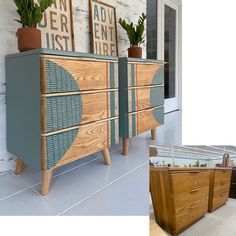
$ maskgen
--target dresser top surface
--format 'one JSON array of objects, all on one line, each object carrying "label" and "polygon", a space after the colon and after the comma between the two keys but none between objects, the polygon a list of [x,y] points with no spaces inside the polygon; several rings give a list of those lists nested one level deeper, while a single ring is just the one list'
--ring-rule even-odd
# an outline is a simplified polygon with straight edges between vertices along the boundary
[{"label": "dresser top surface", "polygon": [[137,58],[125,57],[121,57],[118,59],[126,62],[129,63],[142,63],[157,64],[163,64],[163,65],[167,63],[161,60],[149,59]]},{"label": "dresser top surface", "polygon": [[189,171],[206,170],[232,170],[232,168],[230,167],[158,167],[150,166],[150,171]]},{"label": "dresser top surface", "polygon": [[83,57],[90,58],[105,60],[113,60],[118,61],[118,57],[112,56],[99,55],[87,53],[81,52],[63,51],[49,49],[41,48],[42,49],[37,49],[24,52],[7,55],[6,58],[8,59],[25,56],[34,55],[46,55],[59,56],[78,57],[85,58]]}]

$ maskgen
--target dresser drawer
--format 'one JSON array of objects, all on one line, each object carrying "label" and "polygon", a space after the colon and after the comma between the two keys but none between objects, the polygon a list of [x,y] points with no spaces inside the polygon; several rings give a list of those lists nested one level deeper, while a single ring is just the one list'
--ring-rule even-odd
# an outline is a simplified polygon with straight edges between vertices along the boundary
[{"label": "dresser drawer", "polygon": [[[201,205],[207,202],[208,204],[209,186],[205,186],[207,187],[202,187],[197,189],[191,190],[182,194],[176,195],[172,195],[171,198],[173,202],[173,213],[178,214],[179,214],[185,211],[191,211],[192,208],[198,205]],[[207,212],[207,205],[206,203],[205,212]]]},{"label": "dresser drawer", "polygon": [[229,190],[225,189],[227,190],[225,190],[218,194],[213,196],[212,205],[212,209],[214,209],[226,203],[228,199]]},{"label": "dresser drawer", "polygon": [[89,90],[105,89],[110,88],[118,88],[118,63],[99,61],[77,60],[72,58],[48,57],[41,57],[41,93],[54,93]]},{"label": "dresser drawer", "polygon": [[209,172],[207,171],[194,171],[193,169],[193,171],[178,173],[180,172],[174,173],[176,172],[171,172],[170,177],[170,188],[171,194],[177,194],[185,192],[188,192],[192,190],[200,189],[201,187],[208,186],[209,184]]},{"label": "dresser drawer", "polygon": [[111,92],[102,92],[92,93],[74,94],[66,93],[60,96],[51,96],[47,97],[43,96],[41,100],[42,112],[42,116],[41,120],[42,124],[42,133],[49,132],[66,128],[95,121],[112,117],[118,116],[118,91],[113,91]]},{"label": "dresser drawer", "polygon": [[137,64],[136,67],[136,86],[154,85],[159,84],[163,84],[164,82],[164,69],[163,65],[159,64]]},{"label": "dresser drawer", "polygon": [[215,170],[215,177],[214,182],[216,183],[225,182],[229,181],[230,183],[231,176],[231,172],[233,171],[229,170]]},{"label": "dresser drawer", "polygon": [[186,209],[182,212],[178,214],[173,214],[173,226],[175,230],[173,231],[178,232],[179,232],[186,228],[186,227],[190,225],[202,217],[203,217],[206,211],[207,207],[207,202],[200,201],[195,204],[194,204],[190,207]]},{"label": "dresser drawer", "polygon": [[42,148],[43,164],[44,168],[48,169],[55,168],[62,165],[66,164],[72,161],[77,159],[99,151],[103,149],[119,142],[118,125],[118,119],[111,119],[113,120],[90,124],[88,125],[83,125],[79,127],[74,129],[61,132],[55,132],[52,134],[42,135],[42,140],[41,144]]},{"label": "dresser drawer", "polygon": [[129,89],[129,94],[128,98],[129,102],[129,112],[139,111],[142,110],[158,106],[164,104],[164,86],[156,86],[152,87],[145,87]]},{"label": "dresser drawer", "polygon": [[213,198],[214,196],[226,191],[229,191],[230,186],[230,182],[223,182],[216,184],[214,187],[213,194]]},{"label": "dresser drawer", "polygon": [[164,107],[157,107],[152,109],[140,112],[137,115],[137,133],[140,134],[149,130],[154,129],[159,126],[163,124],[164,124]]}]

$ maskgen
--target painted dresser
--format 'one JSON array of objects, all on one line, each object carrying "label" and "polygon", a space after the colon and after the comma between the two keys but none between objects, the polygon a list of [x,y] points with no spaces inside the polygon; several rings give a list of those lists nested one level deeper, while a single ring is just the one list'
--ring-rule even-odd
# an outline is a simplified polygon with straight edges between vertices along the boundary
[{"label": "painted dresser", "polygon": [[114,57],[99,56],[84,53],[66,52],[44,49],[21,53],[7,56],[6,61],[7,114],[7,145],[8,151],[19,158],[16,169],[16,174],[20,174],[23,168],[24,162],[37,168],[41,168],[43,177],[41,193],[46,196],[49,190],[52,170],[56,168],[98,151],[102,151],[106,165],[111,163],[108,149],[111,145],[119,142],[118,101],[118,59]]},{"label": "painted dresser", "polygon": [[149,130],[152,132],[152,139],[156,139],[156,128],[164,123],[164,62],[155,60],[149,60],[130,58],[123,57],[125,58],[119,58],[119,102],[120,112],[119,121],[120,135],[123,139],[123,154],[128,155],[129,144],[130,138],[140,134]]}]

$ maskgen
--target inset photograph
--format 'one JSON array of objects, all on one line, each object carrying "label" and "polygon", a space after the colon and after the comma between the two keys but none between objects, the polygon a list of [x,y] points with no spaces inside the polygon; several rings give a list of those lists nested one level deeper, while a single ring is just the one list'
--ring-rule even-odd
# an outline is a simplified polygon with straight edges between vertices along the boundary
[{"label": "inset photograph", "polygon": [[224,235],[231,236],[236,235],[235,219],[236,215],[236,146],[180,146],[150,146],[150,235],[154,236],[158,235],[170,235],[193,236],[202,235],[207,236]]}]

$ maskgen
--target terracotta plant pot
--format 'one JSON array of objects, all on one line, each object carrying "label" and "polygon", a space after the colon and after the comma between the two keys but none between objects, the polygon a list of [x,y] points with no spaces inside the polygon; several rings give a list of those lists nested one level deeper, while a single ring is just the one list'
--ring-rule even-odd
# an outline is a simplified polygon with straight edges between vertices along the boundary
[{"label": "terracotta plant pot", "polygon": [[131,47],[129,48],[128,49],[128,57],[141,58],[142,58],[142,48],[140,47]]},{"label": "terracotta plant pot", "polygon": [[18,44],[18,50],[21,52],[36,49],[41,48],[41,32],[39,29],[33,28],[21,28],[17,30]]}]

